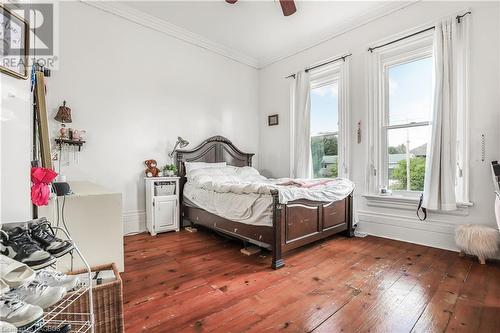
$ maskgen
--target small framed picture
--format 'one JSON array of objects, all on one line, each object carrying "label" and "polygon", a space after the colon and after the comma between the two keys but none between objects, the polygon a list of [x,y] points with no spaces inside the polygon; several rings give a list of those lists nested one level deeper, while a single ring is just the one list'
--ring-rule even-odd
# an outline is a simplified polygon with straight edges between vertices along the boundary
[{"label": "small framed picture", "polygon": [[0,49],[0,72],[2,72],[20,79],[27,79],[29,76],[28,60],[29,54],[29,23],[20,16],[0,4],[0,38],[2,45]]},{"label": "small framed picture", "polygon": [[275,115],[269,115],[268,118],[268,126],[275,126],[279,124],[279,115],[277,114],[273,114]]}]

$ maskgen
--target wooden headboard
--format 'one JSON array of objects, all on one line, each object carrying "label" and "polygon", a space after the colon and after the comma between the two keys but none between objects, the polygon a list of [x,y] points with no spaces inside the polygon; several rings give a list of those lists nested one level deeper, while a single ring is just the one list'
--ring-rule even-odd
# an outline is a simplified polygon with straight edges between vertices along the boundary
[{"label": "wooden headboard", "polygon": [[237,166],[239,167],[252,165],[252,161],[253,153],[245,153],[239,150],[231,141],[224,137],[220,136],[214,136],[202,142],[202,143],[195,148],[190,150],[176,150],[176,165],[178,172],[178,176],[181,177],[181,183],[184,182],[186,173],[184,163],[187,162],[205,162],[210,163],[225,162],[229,165]]},{"label": "wooden headboard", "polygon": [[175,156],[175,161],[180,182],[179,194],[181,206],[180,213],[180,220],[182,224],[184,213],[184,204],[183,189],[186,182],[186,175],[185,162],[205,162],[210,163],[225,162],[229,165],[241,167],[244,166],[252,166],[252,161],[253,153],[244,153],[234,146],[232,142],[226,138],[221,136],[213,136],[204,141],[194,149],[186,150],[177,150]]}]

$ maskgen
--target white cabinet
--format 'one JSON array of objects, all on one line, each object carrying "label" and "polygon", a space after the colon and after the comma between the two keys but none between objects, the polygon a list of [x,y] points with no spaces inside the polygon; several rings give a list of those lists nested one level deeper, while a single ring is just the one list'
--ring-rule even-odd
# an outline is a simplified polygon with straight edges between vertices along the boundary
[{"label": "white cabinet", "polygon": [[[87,260],[90,266],[106,265],[112,262],[116,263],[120,272],[124,271],[123,221],[122,216],[122,193],[114,192],[94,183],[83,181],[69,181],[70,187],[74,193],[65,197],[59,197],[58,202],[56,198],[51,199],[48,206],[39,207],[39,217],[46,217],[53,225],[57,225],[58,215],[62,225],[62,212],[64,207],[64,215],[68,230]],[[71,256],[65,256],[58,259],[57,268],[63,272],[71,269]],[[86,268],[81,261],[75,259],[74,269]]]},{"label": "white cabinet", "polygon": [[154,212],[155,226],[154,230],[157,232],[166,231],[173,229],[177,229],[176,223],[177,203],[177,198],[174,199],[162,197],[155,197],[154,200]]},{"label": "white cabinet", "polygon": [[170,231],[172,230],[179,231],[180,226],[179,221],[180,219],[178,190],[179,190],[179,177],[155,177],[153,178],[145,178],[146,190],[146,211],[147,229],[153,236],[160,232]]}]

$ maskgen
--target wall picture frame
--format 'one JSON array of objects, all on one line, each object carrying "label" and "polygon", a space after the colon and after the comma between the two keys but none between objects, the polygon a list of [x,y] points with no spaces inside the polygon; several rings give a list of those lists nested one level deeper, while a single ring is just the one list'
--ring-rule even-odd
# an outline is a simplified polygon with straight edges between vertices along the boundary
[{"label": "wall picture frame", "polygon": [[278,114],[268,115],[268,126],[275,126],[279,125],[279,116]]},{"label": "wall picture frame", "polygon": [[29,51],[30,47],[29,38],[29,33],[30,29],[28,21],[15,13],[0,3],[0,38],[2,45],[0,49],[0,72],[21,79],[27,79],[29,76]]}]

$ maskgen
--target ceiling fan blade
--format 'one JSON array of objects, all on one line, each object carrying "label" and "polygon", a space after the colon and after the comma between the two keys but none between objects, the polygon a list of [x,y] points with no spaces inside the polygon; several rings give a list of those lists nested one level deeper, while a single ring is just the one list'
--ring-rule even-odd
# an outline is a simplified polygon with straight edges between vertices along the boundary
[{"label": "ceiling fan blade", "polygon": [[293,0],[280,0],[280,2],[284,17],[285,16],[289,16],[295,13],[297,9]]},{"label": "ceiling fan blade", "polygon": [[224,0],[228,3],[231,4],[235,4],[238,0]]}]

